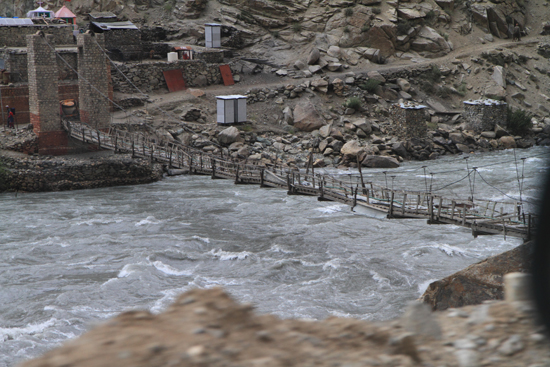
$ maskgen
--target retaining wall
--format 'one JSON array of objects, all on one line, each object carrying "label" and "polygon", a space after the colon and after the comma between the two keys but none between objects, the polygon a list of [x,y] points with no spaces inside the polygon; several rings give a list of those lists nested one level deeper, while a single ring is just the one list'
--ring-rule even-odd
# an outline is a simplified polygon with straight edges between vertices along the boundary
[{"label": "retaining wall", "polygon": [[8,47],[26,47],[26,36],[29,35],[34,34],[38,31],[42,31],[53,36],[53,42],[57,45],[74,45],[75,43],[73,36],[73,25],[53,25],[49,26],[45,25],[27,25],[25,26],[0,26],[0,45]]}]

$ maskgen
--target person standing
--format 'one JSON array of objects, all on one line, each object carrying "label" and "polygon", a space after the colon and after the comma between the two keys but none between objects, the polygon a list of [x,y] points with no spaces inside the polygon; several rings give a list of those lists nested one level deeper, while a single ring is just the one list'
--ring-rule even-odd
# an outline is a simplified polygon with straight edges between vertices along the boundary
[{"label": "person standing", "polygon": [[516,22],[515,24],[513,36],[513,41],[521,41],[521,31],[518,23]]},{"label": "person standing", "polygon": [[14,128],[14,114],[12,110],[8,108],[8,128]]}]

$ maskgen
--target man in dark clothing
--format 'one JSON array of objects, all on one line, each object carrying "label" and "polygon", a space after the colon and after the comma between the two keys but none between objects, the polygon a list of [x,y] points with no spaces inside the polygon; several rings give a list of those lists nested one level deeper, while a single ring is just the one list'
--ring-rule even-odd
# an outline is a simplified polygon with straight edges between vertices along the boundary
[{"label": "man in dark clothing", "polygon": [[516,23],[514,28],[513,37],[513,41],[521,41],[520,35],[521,31],[518,23]]},{"label": "man in dark clothing", "polygon": [[14,114],[12,110],[10,109],[8,113],[8,128],[14,128]]}]

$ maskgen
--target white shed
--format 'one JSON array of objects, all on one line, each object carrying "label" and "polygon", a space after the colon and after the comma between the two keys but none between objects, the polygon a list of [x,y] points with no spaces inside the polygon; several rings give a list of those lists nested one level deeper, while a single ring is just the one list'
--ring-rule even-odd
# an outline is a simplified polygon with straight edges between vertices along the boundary
[{"label": "white shed", "polygon": [[206,24],[205,25],[205,46],[208,48],[217,48],[221,47],[221,25],[219,24],[212,23],[208,23]]},{"label": "white shed", "polygon": [[243,123],[247,121],[246,108],[247,97],[242,95],[229,95],[227,96],[217,96],[217,123],[222,124]]}]

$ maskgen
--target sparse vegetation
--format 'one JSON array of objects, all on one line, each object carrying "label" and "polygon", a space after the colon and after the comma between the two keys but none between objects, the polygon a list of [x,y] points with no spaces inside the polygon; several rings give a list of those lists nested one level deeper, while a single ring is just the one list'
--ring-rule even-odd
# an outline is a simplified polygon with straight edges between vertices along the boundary
[{"label": "sparse vegetation", "polygon": [[513,110],[510,106],[507,109],[507,120],[506,127],[509,132],[515,135],[520,135],[522,136],[529,132],[532,126],[532,115],[526,111],[522,109],[517,109]]},{"label": "sparse vegetation", "polygon": [[375,15],[381,14],[382,11],[381,10],[379,7],[373,7],[372,10],[373,14],[377,14]]},{"label": "sparse vegetation", "polygon": [[296,33],[298,33],[302,31],[302,27],[301,23],[296,23],[292,24],[292,30]]},{"label": "sparse vegetation", "polygon": [[440,34],[447,42],[449,39],[449,34],[445,32],[441,31]]},{"label": "sparse vegetation", "polygon": [[249,132],[253,131],[253,126],[250,124],[246,124],[238,126],[237,127],[240,131]]},{"label": "sparse vegetation", "polygon": [[446,86],[440,86],[437,90],[437,91],[436,95],[440,98],[449,98],[453,92],[454,91],[450,88]]},{"label": "sparse vegetation", "polygon": [[173,2],[171,1],[169,1],[165,3],[163,7],[166,12],[171,12],[173,8]]},{"label": "sparse vegetation", "polygon": [[455,85],[456,90],[458,95],[459,95],[463,97],[466,95],[467,91],[467,84],[464,82],[463,82],[459,85]]},{"label": "sparse vegetation", "polygon": [[366,83],[360,85],[359,87],[363,90],[365,90],[369,92],[370,93],[374,93],[376,89],[380,84],[381,83],[379,80],[370,78],[372,79],[368,79]]},{"label": "sparse vegetation", "polygon": [[368,32],[371,28],[371,26],[369,22],[365,22],[362,27],[361,30],[361,32]]},{"label": "sparse vegetation", "polygon": [[426,15],[425,18],[429,23],[433,23],[436,19],[436,12],[435,14],[434,10],[430,10]]},{"label": "sparse vegetation", "polygon": [[349,100],[348,98],[344,104],[344,107],[349,108],[356,110],[360,109],[362,102],[360,98],[358,97],[350,97]]},{"label": "sparse vegetation", "polygon": [[403,35],[407,34],[407,33],[411,27],[411,26],[408,20],[400,20],[397,24],[397,32],[399,35]]},{"label": "sparse vegetation", "polygon": [[426,72],[424,76],[425,76],[426,80],[430,81],[432,83],[438,83],[441,77],[441,72],[438,66],[436,65],[432,65],[431,69],[427,72]]},{"label": "sparse vegetation", "polygon": [[354,11],[352,7],[348,7],[344,9],[344,12],[345,16],[349,17],[353,15]]},{"label": "sparse vegetation", "polygon": [[345,26],[343,30],[344,33],[350,33],[350,28],[347,26]]},{"label": "sparse vegetation", "polygon": [[279,38],[280,36],[279,31],[274,31],[273,30],[272,35],[274,38]]}]

